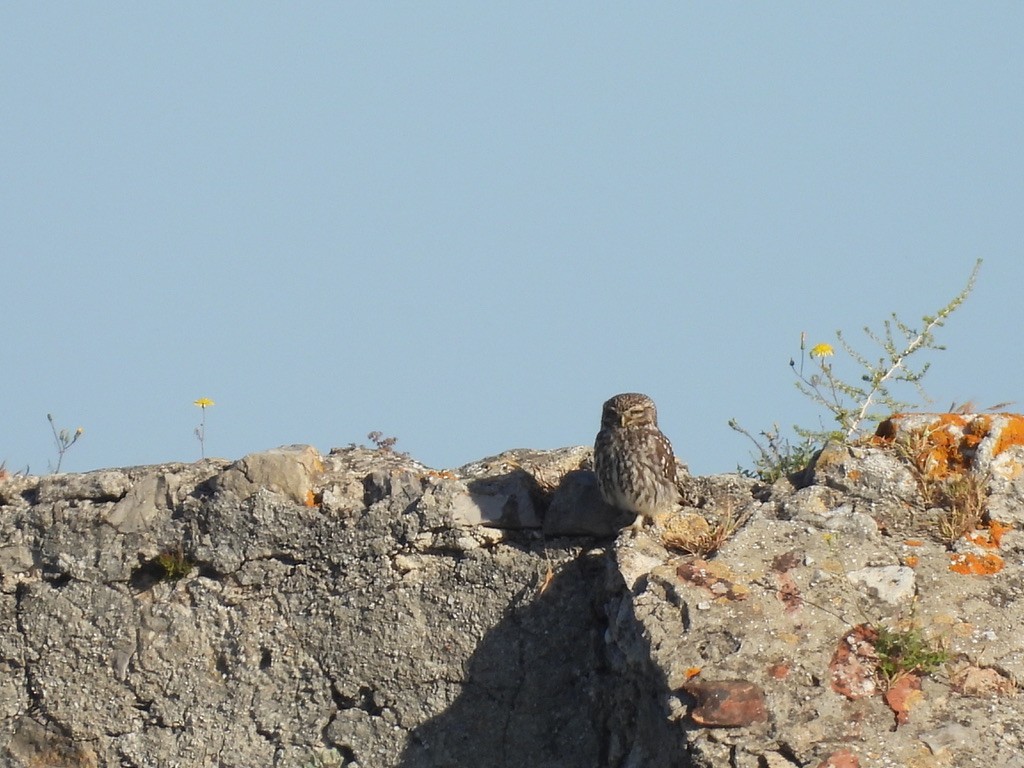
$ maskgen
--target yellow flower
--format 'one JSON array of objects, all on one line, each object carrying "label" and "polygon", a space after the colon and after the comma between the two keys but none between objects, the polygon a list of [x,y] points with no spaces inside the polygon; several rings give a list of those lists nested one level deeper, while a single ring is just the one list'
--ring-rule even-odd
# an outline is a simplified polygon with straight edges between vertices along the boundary
[{"label": "yellow flower", "polygon": [[194,405],[203,409],[207,407],[215,405],[214,400],[207,398],[201,398],[194,401]]},{"label": "yellow flower", "polygon": [[829,343],[820,343],[811,348],[810,355],[813,358],[834,356],[834,349]]}]

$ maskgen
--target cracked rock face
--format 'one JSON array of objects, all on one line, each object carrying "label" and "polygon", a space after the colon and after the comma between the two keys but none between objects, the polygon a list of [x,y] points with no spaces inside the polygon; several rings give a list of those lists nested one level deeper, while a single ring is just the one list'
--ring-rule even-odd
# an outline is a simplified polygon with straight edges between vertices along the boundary
[{"label": "cracked rock face", "polygon": [[[321,457],[313,448],[292,446],[230,463],[216,460],[0,481],[0,764],[21,767],[265,766],[395,768],[498,766],[505,768],[688,768],[786,766],[1019,766],[1024,719],[1015,691],[1024,679],[1024,534],[986,519],[986,527],[952,543],[933,534],[944,513],[921,503],[919,479],[883,445],[823,452],[806,488],[762,487],[734,474],[693,479],[685,513],[704,517],[707,538],[732,519],[736,529],[704,557],[667,547],[666,530],[616,535],[625,518],[594,500],[588,448],[509,452],[451,471],[435,471],[392,451],[348,448]],[[904,683],[878,677],[878,628],[912,629],[945,652],[941,665]],[[991,510],[1017,510],[1024,483],[1008,476],[988,488]]]},{"label": "cracked rock face", "polygon": [[[605,560],[589,539],[544,543],[537,530],[503,530],[455,523],[452,515],[477,479],[434,473],[398,455],[353,449],[313,460],[305,450],[278,451],[229,467],[213,462],[38,479],[14,478],[0,509],[2,587],[0,763],[18,766],[437,766],[444,765],[595,766],[609,755],[609,677],[602,646]],[[321,499],[311,506],[299,502],[312,487]]]}]

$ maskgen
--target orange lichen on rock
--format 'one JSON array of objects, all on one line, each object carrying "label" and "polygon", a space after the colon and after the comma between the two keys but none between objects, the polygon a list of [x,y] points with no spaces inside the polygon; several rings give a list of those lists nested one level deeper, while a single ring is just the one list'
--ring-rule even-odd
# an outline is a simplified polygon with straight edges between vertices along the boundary
[{"label": "orange lichen on rock", "polygon": [[1017,414],[1002,414],[1006,421],[999,433],[993,452],[993,456],[998,455],[1009,448],[1016,446],[1024,445],[1024,416]]},{"label": "orange lichen on rock", "polygon": [[1012,525],[1006,524],[992,519],[989,523],[989,534],[991,539],[996,547],[1000,546],[1003,535],[1013,529]]},{"label": "orange lichen on rock", "polygon": [[967,423],[963,416],[951,413],[941,415],[924,430],[925,446],[917,458],[921,468],[930,478],[939,479],[954,474],[961,474],[970,468],[973,451],[965,448],[964,429]]},{"label": "orange lichen on rock", "polygon": [[972,543],[985,549],[998,549],[1001,543],[1001,540],[1005,533],[1012,530],[1012,526],[992,519],[984,530],[977,530],[967,535],[966,539]]},{"label": "orange lichen on rock", "polygon": [[988,553],[979,555],[972,553],[954,553],[950,555],[951,561],[950,570],[963,575],[992,575],[1002,570],[1004,566],[1003,558],[996,554]]},{"label": "orange lichen on rock", "polygon": [[908,567],[915,568],[919,563],[919,558],[916,556],[909,555],[903,558],[903,564]]},{"label": "orange lichen on rock", "polygon": [[911,458],[926,479],[940,479],[974,470],[974,460],[984,442],[991,442],[990,450],[986,450],[987,457],[992,458],[1011,448],[1024,445],[1024,415],[1011,413],[973,415],[960,413],[922,414],[898,413],[881,422],[870,442],[879,446],[892,445],[902,437],[912,449]]},{"label": "orange lichen on rock", "polygon": [[991,444],[984,450],[987,461],[1012,447],[1024,446],[1024,415],[1008,413],[974,415],[961,413],[921,414],[897,413],[880,423],[870,443],[879,446],[890,446],[896,443],[905,445],[909,450],[908,458],[915,464],[919,472],[928,480],[938,480],[960,475],[975,469],[975,459],[985,442]]},{"label": "orange lichen on rock", "polygon": [[992,427],[992,417],[987,415],[983,415],[975,418],[965,426],[963,436],[963,451],[975,451],[978,447],[982,440],[990,434]]}]

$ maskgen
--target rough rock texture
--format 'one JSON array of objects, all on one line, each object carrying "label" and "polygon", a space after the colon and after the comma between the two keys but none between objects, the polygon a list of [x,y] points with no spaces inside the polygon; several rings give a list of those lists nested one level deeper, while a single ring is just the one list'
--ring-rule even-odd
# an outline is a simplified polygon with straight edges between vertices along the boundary
[{"label": "rough rock texture", "polygon": [[[1023,766],[1024,708],[1014,692],[1024,678],[1024,536],[1003,524],[1024,519],[1013,441],[998,438],[1015,420],[981,423],[967,416],[957,441],[933,440],[935,421],[903,422],[866,445],[828,447],[798,488],[783,480],[770,489],[736,475],[694,478],[683,518],[706,518],[708,524],[614,536],[626,520],[595,498],[587,448],[511,452],[452,471],[436,471],[390,451],[349,448],[322,457],[307,446],[278,449],[242,459],[97,471],[81,475],[0,478],[0,764],[18,766],[342,766],[422,768],[448,766],[671,768],[678,766]],[[948,655],[935,671],[886,680],[878,673],[878,631],[913,632]],[[949,493],[978,491],[991,512],[956,539],[941,534],[949,520]],[[969,451],[935,471],[936,447]],[[681,529],[700,540],[699,552],[720,544],[714,555],[689,554]]]}]

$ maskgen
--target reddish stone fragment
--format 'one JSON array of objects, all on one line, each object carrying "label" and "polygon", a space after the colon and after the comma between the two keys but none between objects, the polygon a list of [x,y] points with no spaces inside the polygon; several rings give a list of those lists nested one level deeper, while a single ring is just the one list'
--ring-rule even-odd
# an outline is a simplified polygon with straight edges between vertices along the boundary
[{"label": "reddish stone fragment", "polygon": [[681,563],[676,568],[677,575],[681,580],[706,589],[716,597],[734,601],[747,599],[750,589],[729,579],[732,574],[728,569],[717,563],[710,563],[699,558]]},{"label": "reddish stone fragment", "polygon": [[777,597],[783,604],[787,613],[792,613],[799,609],[802,605],[802,597],[795,581],[788,572],[783,572],[776,575],[779,586]]},{"label": "reddish stone fragment", "polygon": [[860,768],[860,764],[856,755],[847,749],[842,749],[835,752],[822,762],[818,764],[817,768]]},{"label": "reddish stone fragment", "polygon": [[786,553],[782,554],[775,557],[772,562],[772,569],[777,572],[784,573],[802,564],[804,557],[801,553],[796,550],[792,550]]},{"label": "reddish stone fragment", "polygon": [[830,665],[833,690],[852,700],[858,699],[873,695],[877,690],[875,675],[877,656],[873,645],[878,635],[872,627],[863,624],[855,627],[840,639]]},{"label": "reddish stone fragment", "polygon": [[954,689],[968,696],[987,698],[993,696],[1003,696],[1012,695],[1014,691],[1014,685],[1012,681],[1002,675],[994,669],[970,666],[954,674],[951,681]]},{"label": "reddish stone fragment", "polygon": [[692,681],[684,685],[683,689],[697,700],[690,714],[692,720],[701,726],[740,727],[767,720],[766,700],[763,690],[753,682],[741,681]]},{"label": "reddish stone fragment", "polygon": [[924,698],[921,689],[921,679],[916,675],[909,674],[901,677],[889,688],[884,697],[886,702],[895,714],[897,726],[904,724],[909,721],[909,712]]}]

